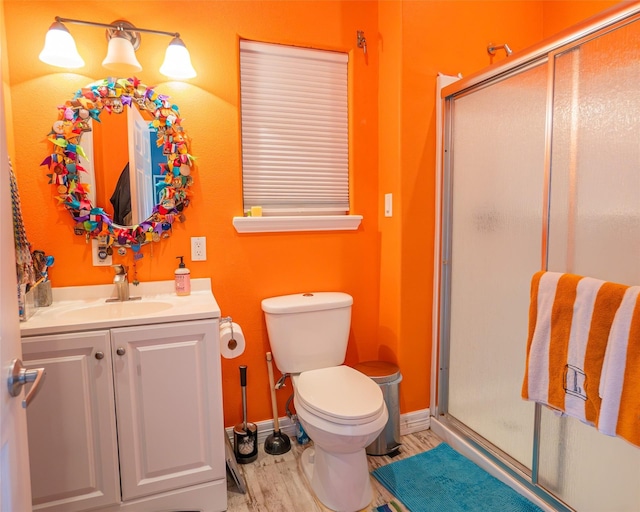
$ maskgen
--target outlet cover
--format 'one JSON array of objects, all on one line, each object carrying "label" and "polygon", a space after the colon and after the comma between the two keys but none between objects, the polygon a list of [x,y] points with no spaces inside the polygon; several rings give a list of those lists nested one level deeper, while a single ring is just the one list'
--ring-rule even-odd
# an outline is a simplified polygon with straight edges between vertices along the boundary
[{"label": "outlet cover", "polygon": [[112,257],[109,253],[107,245],[99,240],[94,238],[92,241],[92,258],[93,266],[112,266]]},{"label": "outlet cover", "polygon": [[191,261],[206,261],[206,237],[191,237]]}]

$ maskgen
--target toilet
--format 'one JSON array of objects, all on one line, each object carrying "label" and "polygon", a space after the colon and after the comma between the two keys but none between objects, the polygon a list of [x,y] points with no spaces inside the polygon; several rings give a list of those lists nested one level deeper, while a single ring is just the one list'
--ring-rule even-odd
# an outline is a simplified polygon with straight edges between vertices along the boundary
[{"label": "toilet", "polygon": [[294,391],[294,404],[299,421],[313,442],[313,446],[306,448],[300,458],[304,474],[319,501],[329,509],[341,512],[355,512],[368,506],[372,500],[372,491],[365,449],[385,428],[388,418],[388,413],[380,388],[372,379],[352,368],[344,365],[351,318],[352,296],[339,292],[317,292],[296,294],[269,298],[262,300],[271,350],[277,366],[283,373],[291,374]]}]

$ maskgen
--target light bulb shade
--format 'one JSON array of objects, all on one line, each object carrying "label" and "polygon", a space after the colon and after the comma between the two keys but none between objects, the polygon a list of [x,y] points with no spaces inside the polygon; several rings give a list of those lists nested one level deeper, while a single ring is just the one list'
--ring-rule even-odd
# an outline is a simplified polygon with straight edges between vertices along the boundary
[{"label": "light bulb shade", "polygon": [[50,27],[46,35],[44,48],[38,56],[41,61],[54,66],[66,68],[78,68],[84,66],[85,64],[82,58],[79,54],[74,40],[70,33],[62,23],[56,21]]},{"label": "light bulb shade", "polygon": [[105,68],[118,73],[126,74],[135,73],[141,71],[142,67],[136,58],[134,48],[131,42],[126,37],[120,37],[116,35],[109,40],[107,55],[102,63]]},{"label": "light bulb shade", "polygon": [[160,73],[170,78],[179,79],[185,79],[194,78],[197,74],[191,63],[190,55],[185,45],[179,37],[175,37],[171,42],[167,48],[164,61],[160,69]]}]

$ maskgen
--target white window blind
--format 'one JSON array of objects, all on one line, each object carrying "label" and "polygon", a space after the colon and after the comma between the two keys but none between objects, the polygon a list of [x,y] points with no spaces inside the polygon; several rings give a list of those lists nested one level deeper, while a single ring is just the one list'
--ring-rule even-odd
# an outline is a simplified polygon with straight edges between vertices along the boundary
[{"label": "white window blind", "polygon": [[265,215],[292,215],[344,214],[349,212],[348,154],[348,121],[347,54],[241,40],[240,47],[243,189],[244,207],[246,211],[253,206],[261,206]]}]

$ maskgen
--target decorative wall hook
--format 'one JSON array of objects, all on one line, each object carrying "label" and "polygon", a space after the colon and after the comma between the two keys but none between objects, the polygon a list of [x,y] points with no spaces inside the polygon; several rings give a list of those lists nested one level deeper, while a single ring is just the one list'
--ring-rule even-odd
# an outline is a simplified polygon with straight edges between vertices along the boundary
[{"label": "decorative wall hook", "polygon": [[367,46],[366,39],[364,33],[364,31],[358,29],[357,34],[357,46],[358,48],[362,48],[365,55],[366,55],[367,51]]}]

